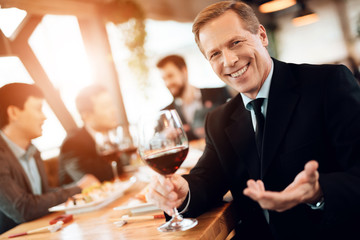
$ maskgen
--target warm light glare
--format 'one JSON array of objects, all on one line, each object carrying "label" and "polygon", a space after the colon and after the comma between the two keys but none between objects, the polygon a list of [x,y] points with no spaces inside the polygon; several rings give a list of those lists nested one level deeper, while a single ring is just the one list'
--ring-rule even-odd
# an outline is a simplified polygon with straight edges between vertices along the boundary
[{"label": "warm light glare", "polygon": [[15,82],[29,83],[33,83],[33,81],[31,77],[28,72],[27,72],[25,67],[19,58],[15,56],[8,56],[4,57],[0,57],[0,87],[8,83]]},{"label": "warm light glare", "polygon": [[77,124],[81,127],[82,123],[75,106],[75,99],[79,91],[86,86],[94,82],[93,75],[82,38],[77,19],[73,16],[66,16],[46,15],[33,33],[29,40],[30,45],[43,67],[54,87],[59,91],[63,101],[73,116]]},{"label": "warm light glare", "polygon": [[296,4],[296,0],[273,0],[268,2],[267,2],[259,6],[259,11],[263,13],[268,13],[277,11],[285,9],[292,6]]},{"label": "warm light glare", "polygon": [[[146,51],[149,57],[149,76],[150,86],[147,90],[149,97],[142,91],[128,68],[127,55],[127,50],[124,45],[119,29],[115,25],[107,28],[114,60],[119,77],[128,119],[130,123],[136,123],[140,116],[156,112],[172,102],[172,97],[166,87],[156,66],[157,60],[164,55],[176,53],[183,55],[186,59],[189,66],[189,82],[193,85],[201,88],[218,87],[224,86],[222,81],[218,79],[216,75],[198,49],[191,33],[191,23],[180,23],[172,21],[164,21],[146,20],[146,26],[147,34]],[[59,92],[65,105],[76,122],[80,127],[82,122],[76,108],[75,99],[80,89],[94,82],[93,74],[85,48],[78,22],[75,16],[46,15],[31,35],[29,44],[40,62],[55,89]],[[58,149],[66,134],[65,130],[61,126],[55,115],[49,116],[45,113],[48,118],[43,127],[43,136],[36,139],[36,146],[41,150],[44,160],[58,153]],[[33,83],[32,79],[20,60],[16,57],[0,57],[0,87],[4,84],[10,82],[24,82]],[[8,18],[4,18],[3,12],[0,8],[0,27],[4,31],[4,25],[10,25]],[[21,21],[18,20],[18,24],[14,24],[13,31]],[[108,79],[103,79],[104,83]]]},{"label": "warm light glare", "polygon": [[25,17],[27,13],[25,11],[15,8],[8,8],[6,9],[0,9],[0,28],[6,37],[10,37]]},{"label": "warm light glare", "polygon": [[310,24],[315,22],[318,21],[318,15],[316,13],[312,13],[312,14],[307,15],[294,18],[293,17],[292,23],[296,26],[302,26]]}]

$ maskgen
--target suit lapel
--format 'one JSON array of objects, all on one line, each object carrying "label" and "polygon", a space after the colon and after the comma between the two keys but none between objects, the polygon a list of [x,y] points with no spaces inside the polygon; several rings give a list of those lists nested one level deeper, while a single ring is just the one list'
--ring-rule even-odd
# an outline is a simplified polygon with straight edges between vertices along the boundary
[{"label": "suit lapel", "polygon": [[25,184],[27,191],[32,192],[32,190],[30,182],[23,168],[19,162],[19,161],[8,146],[4,139],[0,136],[0,150],[4,156],[4,158],[8,160],[9,164],[13,170],[14,171],[19,173],[20,174],[16,174],[16,177],[21,179]]},{"label": "suit lapel", "polygon": [[226,133],[239,159],[243,159],[249,174],[249,177],[257,179],[259,177],[260,161],[258,157],[255,143],[254,132],[251,120],[251,116],[250,112],[246,110],[242,101],[240,94],[233,101],[234,109],[233,113],[230,118],[233,120],[225,130]]},{"label": "suit lapel", "polygon": [[263,147],[263,157],[262,176],[264,176],[274,158],[277,151],[286,131],[292,115],[300,96],[298,92],[297,93],[298,84],[295,80],[287,64],[273,59],[274,63],[274,71],[271,86],[270,88],[268,105],[266,117],[264,138]]}]

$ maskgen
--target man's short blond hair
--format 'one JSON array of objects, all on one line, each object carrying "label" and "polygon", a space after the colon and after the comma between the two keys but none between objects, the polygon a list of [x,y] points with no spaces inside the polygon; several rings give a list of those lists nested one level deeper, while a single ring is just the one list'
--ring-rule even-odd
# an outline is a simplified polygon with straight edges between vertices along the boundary
[{"label": "man's short blond hair", "polygon": [[260,25],[259,21],[252,8],[248,5],[242,2],[228,1],[222,1],[213,4],[207,7],[200,12],[195,19],[193,24],[192,31],[195,36],[195,40],[200,50],[204,55],[204,52],[201,46],[199,38],[199,33],[202,27],[207,23],[214,19],[219,17],[228,11],[234,11],[240,18],[243,22],[244,26],[243,27],[253,34],[257,33]]}]

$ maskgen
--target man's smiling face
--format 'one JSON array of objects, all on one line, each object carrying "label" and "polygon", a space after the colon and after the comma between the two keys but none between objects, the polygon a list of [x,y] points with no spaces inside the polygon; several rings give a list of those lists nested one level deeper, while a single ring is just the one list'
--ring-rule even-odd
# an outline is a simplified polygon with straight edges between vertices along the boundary
[{"label": "man's smiling face", "polygon": [[253,34],[243,27],[243,22],[235,12],[231,10],[205,24],[200,30],[199,35],[200,44],[206,57],[210,63],[215,73],[227,84],[236,90],[251,98],[255,98],[262,85],[269,73],[271,68],[271,59],[266,48],[268,44],[267,36],[264,27],[260,25],[257,33]]}]

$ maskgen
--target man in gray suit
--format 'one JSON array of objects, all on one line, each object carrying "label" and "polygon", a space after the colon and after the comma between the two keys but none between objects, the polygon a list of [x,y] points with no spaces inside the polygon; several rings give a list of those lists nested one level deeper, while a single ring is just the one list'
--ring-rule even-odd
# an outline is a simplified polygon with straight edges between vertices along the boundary
[{"label": "man in gray suit", "polygon": [[50,188],[48,184],[43,162],[39,152],[31,142],[32,139],[39,137],[42,133],[42,125],[45,119],[42,109],[44,97],[40,89],[33,85],[21,83],[11,83],[0,88],[0,194],[0,234],[19,224],[28,221],[38,218],[47,214],[49,208],[66,201],[68,197],[81,192],[81,189],[98,182],[96,178],[90,175],[85,176],[74,186],[67,188]]}]

